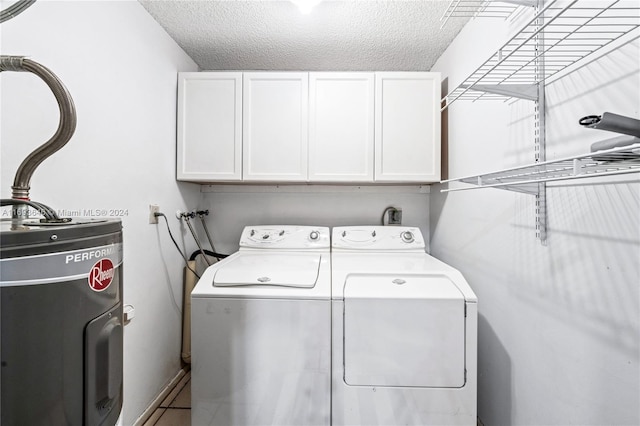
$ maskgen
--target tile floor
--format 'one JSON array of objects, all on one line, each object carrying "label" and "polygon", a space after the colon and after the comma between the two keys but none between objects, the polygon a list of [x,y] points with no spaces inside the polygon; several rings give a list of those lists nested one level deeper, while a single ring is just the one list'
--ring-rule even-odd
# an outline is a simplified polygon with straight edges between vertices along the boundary
[{"label": "tile floor", "polygon": [[191,426],[191,391],[190,383],[191,373],[189,370],[185,375],[154,412],[150,418],[145,422],[143,426]]}]

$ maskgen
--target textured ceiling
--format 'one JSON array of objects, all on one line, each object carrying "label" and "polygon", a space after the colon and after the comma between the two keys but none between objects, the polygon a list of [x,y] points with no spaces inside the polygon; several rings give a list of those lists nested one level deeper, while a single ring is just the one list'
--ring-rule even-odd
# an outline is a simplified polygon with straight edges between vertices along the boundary
[{"label": "textured ceiling", "polygon": [[449,20],[445,29],[440,29],[440,20],[449,2],[425,0],[418,1],[386,0],[322,1],[307,15],[301,13],[296,5],[288,1],[139,0],[142,5],[199,66],[203,70],[321,70],[344,71],[370,70],[387,71],[428,71],[464,24],[464,20]]}]

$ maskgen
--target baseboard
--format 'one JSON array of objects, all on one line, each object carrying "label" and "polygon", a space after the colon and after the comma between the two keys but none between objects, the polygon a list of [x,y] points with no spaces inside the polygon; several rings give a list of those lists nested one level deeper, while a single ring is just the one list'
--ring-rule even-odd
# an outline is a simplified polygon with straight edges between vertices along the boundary
[{"label": "baseboard", "polygon": [[190,368],[186,367],[178,371],[176,375],[158,395],[151,403],[147,409],[142,413],[134,423],[134,426],[142,426],[147,421],[168,395],[185,375]]}]

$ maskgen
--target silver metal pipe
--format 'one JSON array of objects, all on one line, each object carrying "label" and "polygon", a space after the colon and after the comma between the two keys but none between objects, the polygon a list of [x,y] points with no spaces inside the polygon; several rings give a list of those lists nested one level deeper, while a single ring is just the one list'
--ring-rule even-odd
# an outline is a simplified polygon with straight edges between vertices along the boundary
[{"label": "silver metal pipe", "polygon": [[4,9],[0,13],[0,24],[16,16],[21,13],[35,2],[37,0],[20,0]]},{"label": "silver metal pipe", "polygon": [[216,250],[206,224],[204,217],[205,216],[209,214],[208,210],[204,211],[200,211],[196,212],[200,219],[210,245],[213,252],[216,252]]},{"label": "silver metal pipe", "polygon": [[53,92],[60,110],[60,118],[57,131],[50,139],[27,156],[17,170],[12,188],[12,198],[16,199],[29,200],[30,180],[36,168],[46,159],[65,145],[70,139],[75,131],[77,120],[75,108],[71,95],[56,75],[47,68],[36,62],[20,56],[11,56],[1,55],[0,60],[0,71],[11,71],[30,72],[41,78]]},{"label": "silver metal pipe", "polygon": [[200,242],[191,224],[190,219],[190,215],[188,214],[183,214],[182,216],[184,219],[197,245],[199,249],[199,250],[208,266],[212,266],[208,259]]}]

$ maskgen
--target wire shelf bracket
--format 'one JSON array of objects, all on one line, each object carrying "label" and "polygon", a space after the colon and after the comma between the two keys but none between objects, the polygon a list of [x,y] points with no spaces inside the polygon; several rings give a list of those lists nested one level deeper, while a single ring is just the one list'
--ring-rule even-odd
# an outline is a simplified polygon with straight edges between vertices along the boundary
[{"label": "wire shelf bracket", "polygon": [[534,101],[538,101],[538,84],[520,84],[504,85],[496,84],[492,85],[484,84],[477,84],[470,86],[460,86],[475,92],[483,92],[487,94],[490,94],[508,98],[513,98],[524,99]]}]

